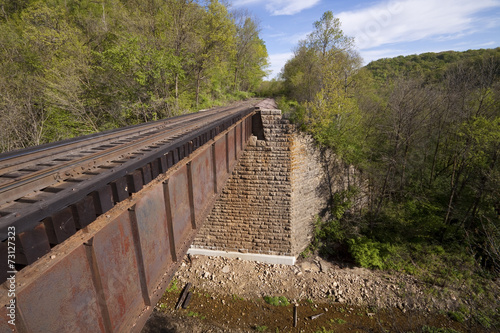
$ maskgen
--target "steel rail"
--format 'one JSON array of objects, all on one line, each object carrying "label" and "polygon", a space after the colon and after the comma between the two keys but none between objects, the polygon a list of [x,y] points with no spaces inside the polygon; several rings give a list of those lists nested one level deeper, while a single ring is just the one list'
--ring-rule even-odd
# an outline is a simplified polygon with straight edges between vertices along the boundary
[{"label": "steel rail", "polygon": [[[161,137],[151,138],[153,137],[143,138],[142,143],[149,151],[141,151],[142,157],[123,160],[112,168],[99,170],[98,174],[89,177],[89,181],[84,181],[72,184],[68,187],[64,188],[52,197],[39,201],[34,201],[20,209],[9,209],[10,205],[6,205],[0,209],[0,234],[4,233],[10,225],[14,225],[19,233],[30,230],[36,226],[41,220],[70,205],[81,200],[93,192],[121,177],[131,174],[134,170],[154,161],[165,157],[168,151],[172,152],[202,135],[223,127],[228,121],[233,122],[243,117],[253,114],[254,107],[241,107],[227,108],[220,116],[216,114],[222,110],[210,114],[206,117],[197,117],[197,124],[192,125],[189,132],[186,128],[178,130],[177,134],[185,131],[185,134],[177,137],[170,133],[167,140],[165,134],[162,141]],[[106,157],[103,151],[98,156],[104,161],[113,160],[113,158]],[[125,154],[119,149],[115,155]],[[62,168],[69,168],[69,166],[58,166]],[[140,144],[133,146],[138,149]],[[153,147],[146,147],[149,143]],[[34,180],[26,188],[33,184]],[[215,116],[215,119],[208,119]],[[85,161],[89,160],[88,156]]]},{"label": "steel rail", "polygon": [[[75,138],[15,151],[0,154],[0,176],[29,167],[33,167],[33,163],[40,164],[52,160],[71,151],[75,153],[75,149],[79,150],[90,149],[109,142],[123,140],[127,138],[131,135],[139,135],[143,134],[167,127],[176,126],[184,122],[199,118],[205,117],[217,111],[206,111],[207,115],[205,112],[194,113],[199,116],[194,118],[193,114],[187,114],[163,120],[136,125],[83,136]],[[0,183],[4,183],[8,181],[0,181]]]},{"label": "steel rail", "polygon": [[[67,161],[61,161],[55,165],[15,178],[5,184],[0,184],[0,205],[7,203],[20,198],[25,195],[49,186],[69,178],[77,176],[82,173],[97,168],[102,165],[116,159],[121,159],[134,153],[142,147],[146,147],[162,140],[166,138],[171,137],[183,132],[187,132],[197,127],[198,121],[214,121],[227,115],[216,117],[221,111],[206,114],[180,122],[185,125],[192,124],[182,128],[175,128],[168,131],[152,131],[149,135],[136,139],[132,142],[109,148],[75,159]],[[168,124],[173,127],[180,123]]]}]

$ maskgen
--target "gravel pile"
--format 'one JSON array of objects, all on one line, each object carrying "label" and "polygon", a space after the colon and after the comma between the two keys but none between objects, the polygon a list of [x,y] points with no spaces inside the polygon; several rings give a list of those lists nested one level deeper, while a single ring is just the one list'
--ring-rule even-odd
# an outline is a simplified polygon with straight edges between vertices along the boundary
[{"label": "gravel pile", "polygon": [[228,295],[251,299],[259,298],[265,296],[284,296],[293,301],[308,299],[315,301],[330,301],[353,305],[375,306],[379,308],[398,308],[404,311],[414,309],[429,311],[440,310],[450,311],[458,307],[458,292],[450,289],[441,289],[435,286],[431,288],[427,285],[410,276],[395,273],[391,274],[357,267],[343,268],[333,263],[328,262],[318,257],[303,259],[293,266],[261,263],[250,261],[197,255],[193,256],[187,255],[174,278],[182,286],[191,281],[194,287],[212,294]]}]

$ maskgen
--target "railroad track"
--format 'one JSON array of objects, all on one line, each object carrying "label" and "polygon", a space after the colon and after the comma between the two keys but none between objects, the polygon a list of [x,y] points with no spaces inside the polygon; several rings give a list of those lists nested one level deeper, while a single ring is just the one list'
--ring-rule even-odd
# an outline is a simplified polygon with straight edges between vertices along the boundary
[{"label": "railroad track", "polygon": [[213,109],[197,113],[95,134],[8,153],[0,154],[0,251],[2,259],[5,252],[8,231],[15,229],[16,235],[16,260],[19,268],[32,263],[49,251],[51,246],[59,244],[109,210],[117,203],[124,200],[186,156],[247,115],[253,112],[255,108],[251,101],[236,106]]}]

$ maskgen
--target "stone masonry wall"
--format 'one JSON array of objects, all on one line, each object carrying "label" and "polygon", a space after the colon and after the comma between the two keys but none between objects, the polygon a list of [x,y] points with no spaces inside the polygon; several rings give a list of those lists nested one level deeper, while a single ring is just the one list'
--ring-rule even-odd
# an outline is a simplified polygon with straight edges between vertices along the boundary
[{"label": "stone masonry wall", "polygon": [[292,166],[291,178],[292,188],[292,196],[291,201],[292,211],[291,215],[292,231],[292,253],[296,255],[300,254],[309,244],[313,235],[313,226],[316,218],[327,205],[329,194],[323,166],[322,167],[320,153],[311,136],[296,131],[293,136],[290,155]]},{"label": "stone masonry wall", "polygon": [[281,110],[261,110],[263,133],[254,127],[254,133],[259,131],[260,141],[256,136],[252,136],[249,143],[205,223],[196,237],[192,247],[196,248],[223,251],[293,256],[298,256],[311,241],[315,218],[325,210],[331,193],[346,186],[344,173],[349,170],[336,170],[332,177],[332,171],[325,167],[325,154],[318,149],[310,136],[299,132],[286,120],[282,119]]},{"label": "stone masonry wall", "polygon": [[291,136],[289,132],[291,128],[287,121],[281,120],[281,112],[277,110],[261,110],[261,116],[265,140],[258,140],[253,136],[247,147],[240,158],[234,172],[228,181],[210,214],[194,241],[193,247],[215,250],[248,252],[261,254],[292,255],[291,212],[291,204],[292,188],[290,180],[290,156]]}]

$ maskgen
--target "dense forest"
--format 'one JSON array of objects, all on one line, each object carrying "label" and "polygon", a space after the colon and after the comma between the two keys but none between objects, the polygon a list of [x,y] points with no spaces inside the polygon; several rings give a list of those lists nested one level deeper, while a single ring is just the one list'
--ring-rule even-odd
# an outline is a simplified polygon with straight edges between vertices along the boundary
[{"label": "dense forest", "polygon": [[342,160],[337,167],[339,172],[349,164],[356,167],[366,185],[362,188],[351,185],[331,195],[329,215],[317,220],[315,238],[308,251],[318,251],[326,256],[344,260],[352,260],[364,267],[399,271],[412,274],[431,286],[468,286],[467,304],[457,316],[467,318],[472,316],[485,327],[499,327],[499,297],[485,291],[488,282],[499,278],[500,269],[500,48],[462,52],[429,53],[378,60],[362,67],[362,60],[355,51],[354,40],[343,34],[340,21],[327,11],[314,25],[314,31],[296,47],[293,58],[287,62],[278,79],[266,83],[262,88],[264,93],[278,95],[279,105],[300,128],[312,134],[321,147],[332,149]]},{"label": "dense forest", "polygon": [[216,0],[197,1],[193,0],[110,0],[104,1],[80,0],[0,0],[0,152],[21,148],[117,127],[153,120],[206,108],[231,99],[242,99],[258,86],[266,74],[267,50],[259,34],[258,22],[246,11],[228,11],[228,7]]}]

